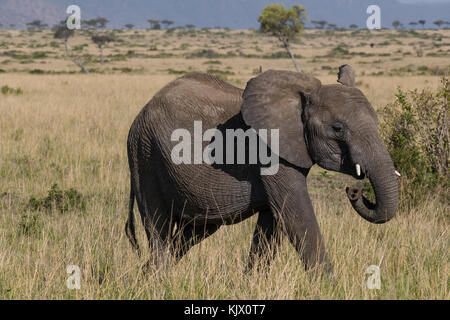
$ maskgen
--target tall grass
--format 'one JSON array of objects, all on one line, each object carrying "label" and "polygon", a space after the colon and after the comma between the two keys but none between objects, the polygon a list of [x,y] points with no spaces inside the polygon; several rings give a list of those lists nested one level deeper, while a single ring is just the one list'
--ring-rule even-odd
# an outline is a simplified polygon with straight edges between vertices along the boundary
[{"label": "tall grass", "polygon": [[[126,136],[132,121],[147,100],[174,76],[116,75],[43,75],[31,77],[26,75],[0,75],[0,82],[23,89],[23,95],[0,96],[0,299],[7,299],[318,299],[449,299],[449,227],[448,206],[437,201],[431,196],[409,211],[400,211],[395,219],[384,225],[371,225],[355,214],[345,198],[343,189],[348,179],[338,174],[324,175],[314,168],[310,178],[310,185],[316,213],[335,272],[334,278],[321,277],[305,271],[295,250],[285,240],[270,269],[263,271],[243,274],[256,218],[250,219],[240,224],[221,228],[218,232],[191,250],[179,263],[155,274],[141,274],[141,268],[148,257],[148,251],[140,259],[133,252],[124,233],[129,185],[126,155]],[[70,206],[67,210],[42,210],[37,213],[28,204],[30,198],[45,199],[55,183],[62,190],[76,190],[84,199],[85,207]],[[382,283],[380,291],[366,288],[366,270],[371,264],[380,266]],[[81,290],[69,290],[66,286],[68,265],[79,265],[81,274]],[[141,224],[137,223],[138,240],[144,249],[146,240]],[[23,232],[24,223],[30,231]]]}]

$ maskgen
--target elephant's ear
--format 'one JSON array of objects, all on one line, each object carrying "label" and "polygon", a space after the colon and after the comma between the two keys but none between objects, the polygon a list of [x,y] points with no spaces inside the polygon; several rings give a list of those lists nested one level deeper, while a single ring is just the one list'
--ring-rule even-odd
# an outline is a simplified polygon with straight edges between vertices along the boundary
[{"label": "elephant's ear", "polygon": [[336,81],[346,86],[353,87],[354,87],[355,83],[355,73],[353,69],[350,65],[345,64],[339,67],[338,80]]},{"label": "elephant's ear", "polygon": [[[279,129],[279,156],[294,165],[304,168],[310,168],[313,163],[308,153],[305,141],[303,124],[302,119],[302,108],[311,101],[314,100],[316,95],[321,86],[321,82],[316,78],[297,72],[269,70],[249,81],[243,94],[243,103],[241,109],[241,113],[246,124],[256,130],[265,129]],[[266,134],[269,138],[270,133]]]}]

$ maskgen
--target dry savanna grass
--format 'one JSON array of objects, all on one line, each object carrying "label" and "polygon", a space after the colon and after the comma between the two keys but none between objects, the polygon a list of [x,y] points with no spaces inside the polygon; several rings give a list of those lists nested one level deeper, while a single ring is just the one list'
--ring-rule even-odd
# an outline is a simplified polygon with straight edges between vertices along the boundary
[{"label": "dry savanna grass", "polygon": [[[349,183],[355,183],[351,178],[314,167],[309,178],[309,188],[329,256],[336,270],[333,278],[305,271],[295,250],[285,240],[270,269],[243,274],[256,218],[232,226],[222,227],[217,233],[192,249],[178,264],[156,273],[141,274],[141,267],[149,256],[149,251],[140,258],[132,251],[124,232],[129,188],[129,177],[126,153],[127,133],[133,119],[155,92],[183,72],[211,70],[241,88],[261,68],[294,69],[287,57],[261,57],[281,50],[275,40],[249,31],[202,31],[167,34],[162,31],[138,31],[114,32],[117,40],[105,47],[106,63],[100,66],[97,50],[84,33],[70,39],[71,48],[87,44],[76,52],[85,58],[92,74],[84,75],[64,54],[64,44],[53,39],[50,32],[2,31],[0,36],[0,86],[22,91],[0,91],[0,299],[339,299],[449,299],[449,206],[432,197],[411,209],[401,209],[395,219],[384,225],[371,225],[357,216],[346,199],[343,188]],[[335,83],[338,65],[351,63],[357,71],[357,84],[377,110],[392,101],[398,85],[406,89],[438,87],[439,74],[448,70],[449,31],[419,31],[415,34],[390,31],[374,33],[308,31],[301,42],[293,45],[300,65],[307,72],[315,75],[324,83]],[[84,205],[69,205],[67,210],[32,206],[32,202],[45,198],[55,183],[59,191],[75,189]],[[371,290],[366,287],[366,270],[371,265],[380,266],[381,290]],[[81,289],[69,290],[65,284],[69,276],[66,271],[68,265],[78,265],[81,271]],[[145,248],[145,235],[136,209],[138,240]],[[213,50],[212,57],[188,57],[202,50]],[[328,54],[341,43],[350,53]],[[414,51],[420,47],[424,56],[418,57]],[[47,50],[45,57],[32,53]]]}]

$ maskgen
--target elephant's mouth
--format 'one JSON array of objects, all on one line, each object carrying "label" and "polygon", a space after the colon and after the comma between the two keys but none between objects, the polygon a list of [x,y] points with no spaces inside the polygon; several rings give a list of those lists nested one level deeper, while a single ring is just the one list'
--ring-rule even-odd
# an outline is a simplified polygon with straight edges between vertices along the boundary
[{"label": "elephant's mouth", "polygon": [[356,179],[358,180],[362,180],[365,179],[366,175],[366,173],[362,165],[357,163],[355,163],[352,167],[351,173],[352,172],[351,176]]},{"label": "elephant's mouth", "polygon": [[364,180],[367,175],[367,170],[365,166],[360,162],[354,160],[351,156],[347,149],[345,147],[342,157],[341,156],[340,172],[347,174],[358,180]]}]

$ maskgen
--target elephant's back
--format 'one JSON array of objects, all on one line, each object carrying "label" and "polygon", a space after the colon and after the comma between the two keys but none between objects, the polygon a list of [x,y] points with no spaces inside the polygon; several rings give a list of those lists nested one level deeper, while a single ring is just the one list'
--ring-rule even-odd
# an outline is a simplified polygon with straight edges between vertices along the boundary
[{"label": "elephant's back", "polygon": [[200,73],[192,73],[179,78],[171,82],[159,91],[148,104],[145,108],[149,118],[153,125],[161,121],[172,130],[178,128],[190,128],[194,121],[202,121],[203,129],[212,128],[226,121],[239,112],[242,102],[242,96],[243,90],[233,86],[214,76]]}]

